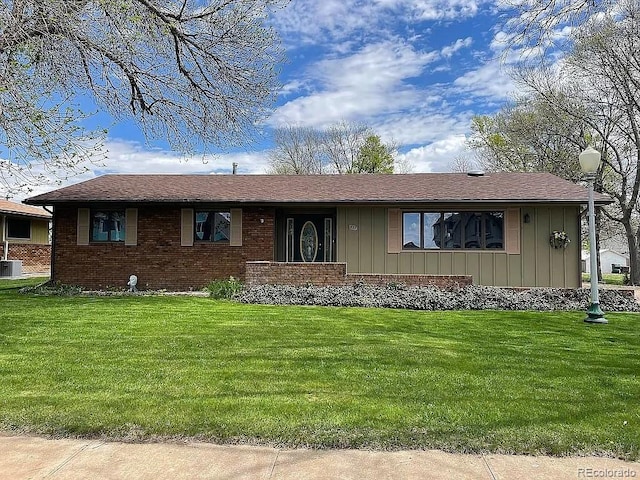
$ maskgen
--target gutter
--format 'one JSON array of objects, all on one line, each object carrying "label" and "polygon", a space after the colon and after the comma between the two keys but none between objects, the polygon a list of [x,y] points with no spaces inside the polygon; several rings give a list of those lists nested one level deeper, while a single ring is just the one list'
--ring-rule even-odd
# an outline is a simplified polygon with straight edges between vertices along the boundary
[{"label": "gutter", "polygon": [[47,206],[43,206],[44,210],[51,214],[51,243],[50,266],[50,281],[54,281],[55,277],[54,273],[55,269],[55,261],[54,263],[55,255],[55,250],[56,240],[55,242],[56,234],[56,227],[54,211],[47,208]]},{"label": "gutter", "polygon": [[4,261],[8,260],[8,250],[9,246],[7,236],[7,216],[3,214],[2,219],[2,241],[4,246],[3,251],[3,259]]},{"label": "gutter", "polygon": [[[57,204],[76,205],[92,204],[113,205],[131,204],[146,205],[189,205],[200,204],[260,206],[272,206],[339,205],[343,206],[364,205],[387,206],[393,205],[426,204],[448,205],[453,204],[484,204],[499,205],[504,204],[515,205],[549,204],[558,205],[584,205],[588,201],[580,199],[522,199],[518,198],[456,199],[421,199],[401,198],[359,199],[355,198],[341,199],[305,199],[301,198],[293,199],[210,199],[194,198],[154,199],[143,198],[137,199],[97,199],[67,200],[49,200],[29,202],[33,205],[53,205]],[[613,203],[613,199],[595,199],[595,205],[605,205]]]}]

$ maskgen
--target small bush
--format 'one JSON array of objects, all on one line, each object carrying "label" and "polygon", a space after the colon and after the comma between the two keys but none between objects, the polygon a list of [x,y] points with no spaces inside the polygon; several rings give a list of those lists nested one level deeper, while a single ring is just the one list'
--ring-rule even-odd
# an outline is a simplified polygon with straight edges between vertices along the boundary
[{"label": "small bush", "polygon": [[62,284],[58,282],[54,283],[49,281],[36,286],[30,286],[24,287],[19,290],[19,293],[24,294],[30,294],[48,296],[74,296],[82,294],[82,288],[75,286]]},{"label": "small bush", "polygon": [[243,290],[243,284],[232,276],[225,280],[214,280],[204,289],[209,291],[211,297],[215,299],[231,299]]}]

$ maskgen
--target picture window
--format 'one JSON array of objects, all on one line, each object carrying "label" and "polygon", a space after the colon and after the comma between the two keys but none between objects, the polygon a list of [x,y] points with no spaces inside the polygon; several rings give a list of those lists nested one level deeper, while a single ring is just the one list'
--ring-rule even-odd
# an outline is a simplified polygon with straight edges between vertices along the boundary
[{"label": "picture window", "polygon": [[504,249],[504,212],[499,211],[491,212],[463,211],[465,212],[403,212],[403,250],[440,250],[463,249],[467,250],[480,249]]}]

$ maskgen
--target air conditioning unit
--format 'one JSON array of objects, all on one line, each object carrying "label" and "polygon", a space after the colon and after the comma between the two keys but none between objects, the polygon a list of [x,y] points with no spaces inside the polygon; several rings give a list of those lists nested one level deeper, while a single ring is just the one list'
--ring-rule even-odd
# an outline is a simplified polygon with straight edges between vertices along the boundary
[{"label": "air conditioning unit", "polygon": [[22,260],[2,260],[0,263],[0,277],[20,277],[22,274]]}]

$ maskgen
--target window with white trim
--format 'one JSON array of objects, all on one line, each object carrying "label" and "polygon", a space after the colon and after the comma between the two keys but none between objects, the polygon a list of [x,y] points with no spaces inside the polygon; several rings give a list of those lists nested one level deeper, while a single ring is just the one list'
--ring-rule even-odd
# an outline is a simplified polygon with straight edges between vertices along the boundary
[{"label": "window with white trim", "polygon": [[29,219],[7,218],[7,237],[14,239],[31,239],[31,222]]}]

